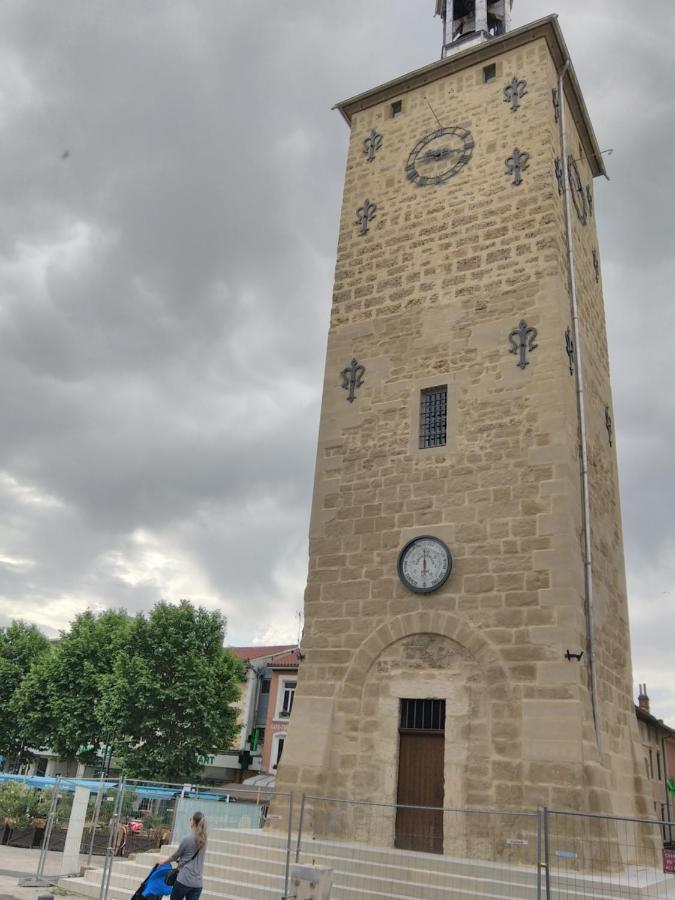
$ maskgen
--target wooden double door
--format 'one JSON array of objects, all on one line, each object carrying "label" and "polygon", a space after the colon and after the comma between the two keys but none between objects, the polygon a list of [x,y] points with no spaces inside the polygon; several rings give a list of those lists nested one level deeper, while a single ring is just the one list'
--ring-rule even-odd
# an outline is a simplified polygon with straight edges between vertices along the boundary
[{"label": "wooden double door", "polygon": [[[445,740],[443,708],[442,728],[420,728],[400,727],[399,732],[399,759],[395,846],[401,849],[439,853],[443,853],[444,759]],[[402,725],[406,721],[402,716]]]}]

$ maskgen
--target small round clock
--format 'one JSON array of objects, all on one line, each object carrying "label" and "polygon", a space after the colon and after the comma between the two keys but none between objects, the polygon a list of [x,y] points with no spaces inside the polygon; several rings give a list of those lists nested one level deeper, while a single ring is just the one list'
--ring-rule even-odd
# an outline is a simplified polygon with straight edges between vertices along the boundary
[{"label": "small round clock", "polygon": [[445,543],[436,537],[426,535],[417,537],[409,541],[400,551],[397,564],[398,575],[405,587],[416,593],[429,593],[437,589],[445,583],[452,569],[452,557],[449,549]]},{"label": "small round clock", "polygon": [[441,184],[459,172],[470,161],[475,144],[470,131],[456,127],[444,127],[422,137],[412,150],[408,158],[405,169],[407,179],[420,186]]},{"label": "small round clock", "polygon": [[578,217],[582,224],[586,225],[587,219],[587,212],[586,197],[577,164],[571,154],[568,159],[568,171],[569,185],[574,206]]}]

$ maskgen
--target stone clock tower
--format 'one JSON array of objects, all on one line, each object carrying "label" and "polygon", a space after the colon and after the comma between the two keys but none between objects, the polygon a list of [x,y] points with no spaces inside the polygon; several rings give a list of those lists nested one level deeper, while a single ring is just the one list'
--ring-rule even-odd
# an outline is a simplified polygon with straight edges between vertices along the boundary
[{"label": "stone clock tower", "polygon": [[[330,797],[435,806],[531,809],[538,805],[623,815],[647,814],[635,717],[616,458],[593,183],[605,168],[556,16],[512,31],[510,1],[438,0],[445,36],[441,60],[337,105],[351,130],[346,171],[314,487],[302,666],[278,786]],[[396,846],[443,850],[442,835],[419,847],[397,818]]]}]

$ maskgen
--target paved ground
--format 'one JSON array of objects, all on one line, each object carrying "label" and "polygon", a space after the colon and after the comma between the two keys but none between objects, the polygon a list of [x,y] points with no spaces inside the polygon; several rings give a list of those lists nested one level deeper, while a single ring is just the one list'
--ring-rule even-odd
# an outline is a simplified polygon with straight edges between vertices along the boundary
[{"label": "paved ground", "polygon": [[[0,846],[0,900],[36,900],[41,894],[51,894],[56,895],[64,893],[52,887],[38,888],[21,887],[18,883],[19,880],[35,874],[37,869],[40,851],[12,847]],[[58,852],[48,852],[44,871],[46,877],[59,876],[61,869],[61,860],[62,854]],[[101,863],[100,857],[93,857],[93,864]],[[86,863],[86,855],[81,857],[81,864]]]}]

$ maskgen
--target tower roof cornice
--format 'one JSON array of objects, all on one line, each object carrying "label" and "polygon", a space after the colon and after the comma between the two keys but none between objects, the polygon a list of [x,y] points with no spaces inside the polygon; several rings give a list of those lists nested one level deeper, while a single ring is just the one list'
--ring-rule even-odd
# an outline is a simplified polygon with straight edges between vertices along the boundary
[{"label": "tower roof cornice", "polygon": [[[558,71],[571,58],[556,15],[551,15],[483,43],[476,45],[404,75],[336,104],[333,108],[338,110],[350,126],[354,114],[388,100],[397,98],[400,94],[420,87],[502,54],[540,39],[545,39],[554,62]],[[602,156],[574,68],[571,62],[565,81],[565,94],[570,110],[578,129],[594,177],[607,174]]]}]

